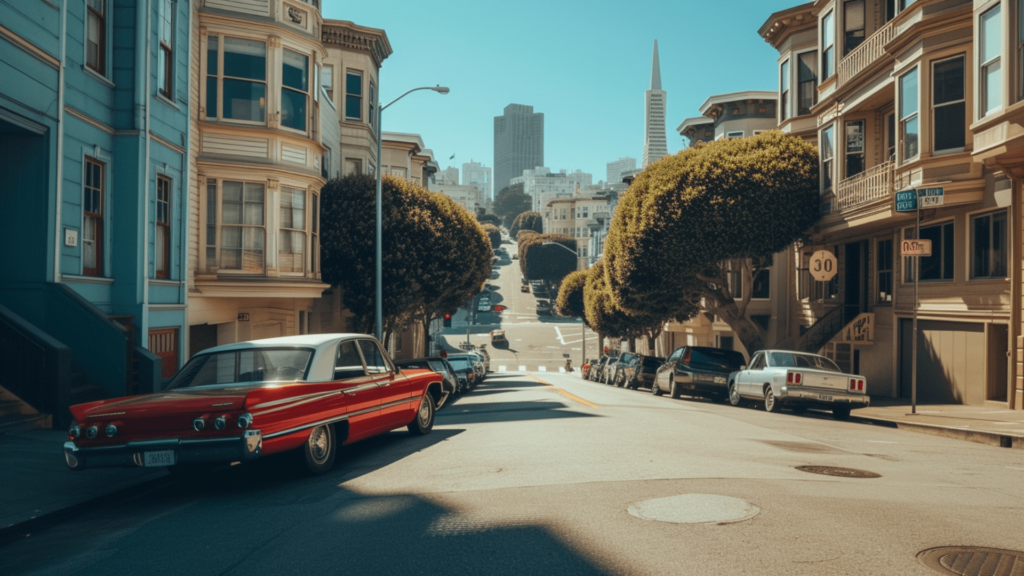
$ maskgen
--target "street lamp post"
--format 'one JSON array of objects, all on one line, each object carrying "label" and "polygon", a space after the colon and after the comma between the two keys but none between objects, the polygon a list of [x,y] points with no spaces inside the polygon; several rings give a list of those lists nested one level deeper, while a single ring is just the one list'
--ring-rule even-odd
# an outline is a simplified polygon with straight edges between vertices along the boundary
[{"label": "street lamp post", "polygon": [[[585,335],[586,323],[585,318],[581,317],[582,348],[581,361],[580,365],[581,372],[583,366],[586,362],[586,344]],[[577,251],[573,250],[562,244],[555,242],[544,242],[541,244],[545,246],[554,245],[563,248],[574,254],[578,260],[579,256]]]},{"label": "street lamp post", "polygon": [[433,87],[420,87],[409,90],[385,105],[378,108],[376,121],[377,139],[376,168],[375,172],[376,178],[375,213],[375,337],[383,343],[382,292],[382,182],[381,165],[382,143],[382,125],[381,120],[383,110],[414,91],[423,90],[430,90],[446,95],[450,89],[446,87],[437,86]]}]

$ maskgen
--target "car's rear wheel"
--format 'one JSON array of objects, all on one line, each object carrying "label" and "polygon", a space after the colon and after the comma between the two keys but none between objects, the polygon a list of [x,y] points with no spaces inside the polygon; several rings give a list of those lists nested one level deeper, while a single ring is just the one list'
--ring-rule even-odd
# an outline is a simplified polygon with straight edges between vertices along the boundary
[{"label": "car's rear wheel", "polygon": [[738,392],[738,387],[735,381],[730,383],[728,392],[729,396],[729,401],[732,406],[740,406],[742,403],[742,399]]},{"label": "car's rear wheel", "polygon": [[849,419],[851,411],[850,407],[844,406],[837,406],[832,408],[833,418],[837,420],[845,420]]},{"label": "car's rear wheel", "polygon": [[333,424],[325,424],[314,428],[303,447],[302,452],[308,471],[314,474],[320,474],[329,471],[333,466],[335,461],[337,446],[335,431]]},{"label": "car's rear wheel", "polygon": [[781,404],[775,396],[774,391],[771,385],[766,385],[765,387],[764,398],[765,410],[771,413],[775,413],[779,412],[781,408]]},{"label": "car's rear wheel", "polygon": [[651,391],[653,395],[658,396],[662,396],[663,392],[660,388],[657,382],[657,379],[656,379],[652,381]]},{"label": "car's rear wheel", "polygon": [[675,381],[673,377],[670,377],[670,394],[673,399],[679,399],[682,395],[682,390]]},{"label": "car's rear wheel", "polygon": [[420,406],[414,419],[407,427],[410,433],[417,435],[427,435],[433,428],[435,411],[432,399],[429,394],[424,394]]}]

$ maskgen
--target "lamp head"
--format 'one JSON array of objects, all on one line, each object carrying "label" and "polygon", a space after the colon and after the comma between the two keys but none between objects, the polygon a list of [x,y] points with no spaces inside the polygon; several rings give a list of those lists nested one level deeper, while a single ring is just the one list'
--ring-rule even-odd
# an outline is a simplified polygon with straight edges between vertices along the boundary
[{"label": "lamp head", "polygon": [[441,94],[446,94],[450,91],[448,87],[445,87],[437,86],[430,89]]}]

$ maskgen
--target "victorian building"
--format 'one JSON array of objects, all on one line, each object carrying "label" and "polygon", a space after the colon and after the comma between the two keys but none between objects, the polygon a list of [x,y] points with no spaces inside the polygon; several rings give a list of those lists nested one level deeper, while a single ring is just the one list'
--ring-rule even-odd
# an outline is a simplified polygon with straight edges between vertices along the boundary
[{"label": "victorian building", "polygon": [[166,0],[137,3],[91,0],[65,3],[35,2],[0,5],[0,61],[5,79],[0,85],[0,169],[6,184],[0,188],[0,232],[7,241],[0,284],[0,357],[5,367],[4,392],[22,400],[30,417],[60,425],[70,404],[96,398],[152,391],[181,365],[186,339],[187,228],[192,218],[187,200],[188,155],[191,145],[187,118],[195,99],[189,89],[191,3]]},{"label": "victorian building", "polygon": [[[778,50],[780,129],[817,141],[819,147],[821,219],[794,255],[792,321],[801,328],[791,343],[798,348],[824,351],[843,366],[867,376],[871,395],[910,398],[913,336],[911,317],[918,310],[918,401],[1021,406],[1019,368],[1011,359],[1019,351],[1021,266],[1010,246],[1020,246],[1019,184],[1016,180],[1014,106],[1020,99],[1018,2],[917,0],[909,2],[819,0],[771,15],[759,33]],[[812,251],[829,250],[838,259],[838,274],[829,282],[813,282],[808,271]],[[919,289],[915,291],[914,258],[900,256],[902,241],[916,238],[931,240],[931,255],[919,258]],[[930,200],[914,211],[913,198],[927,188]],[[896,202],[900,192],[911,199],[910,205]]]}]

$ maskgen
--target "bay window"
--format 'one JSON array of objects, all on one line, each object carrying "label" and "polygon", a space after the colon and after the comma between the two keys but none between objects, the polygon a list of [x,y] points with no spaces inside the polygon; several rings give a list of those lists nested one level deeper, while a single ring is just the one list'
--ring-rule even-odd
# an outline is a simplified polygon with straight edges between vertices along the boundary
[{"label": "bay window", "polygon": [[282,272],[304,272],[305,258],[306,223],[305,190],[282,187],[280,205],[280,221],[278,255],[278,269]]},{"label": "bay window", "polygon": [[798,55],[798,115],[805,115],[810,114],[812,106],[816,103],[817,95],[817,54],[814,52],[806,52]]},{"label": "bay window", "polygon": [[893,240],[889,239],[884,239],[877,242],[876,255],[876,270],[877,294],[876,303],[884,304],[888,304],[892,302],[893,294]]},{"label": "bay window", "polygon": [[302,131],[306,130],[306,114],[308,102],[309,70],[309,57],[286,48],[283,50],[282,67],[281,112],[281,123],[284,127]]},{"label": "bay window", "polygon": [[1008,234],[1006,209],[998,211],[971,217],[971,279],[1001,279],[1007,277],[1009,252],[1007,240]]},{"label": "bay window", "polygon": [[[921,226],[920,231],[920,238],[931,240],[932,246],[932,256],[922,257],[904,257],[904,282],[910,283],[914,281],[913,272],[913,260],[917,258],[920,266],[920,281],[950,281],[954,279],[955,257],[955,239],[953,222],[949,221],[944,223],[928,226]],[[904,232],[903,239],[915,239],[915,233],[914,228],[906,228]]]},{"label": "bay window", "polygon": [[369,87],[368,112],[368,123],[372,129],[374,128],[376,123],[375,108],[375,86],[373,82],[369,82]]},{"label": "bay window", "polygon": [[979,118],[987,115],[1000,108],[1002,103],[1001,44],[1001,7],[998,5],[981,15],[979,25],[979,88]]},{"label": "bay window", "polygon": [[900,134],[902,142],[902,154],[901,161],[905,162],[919,155],[919,126],[918,103],[918,73],[915,69],[900,77],[900,91],[899,98]]},{"label": "bay window", "polygon": [[227,37],[219,38],[211,36],[208,40],[207,61],[207,88],[206,117],[212,119],[220,118],[261,123],[265,122],[267,88],[266,53],[266,42]]},{"label": "bay window", "polygon": [[826,14],[822,20],[821,42],[822,50],[822,78],[826,79],[832,76],[835,71],[835,58],[834,39],[835,35],[834,24],[834,13],[830,11]]},{"label": "bay window", "polygon": [[934,63],[933,68],[933,152],[950,150],[963,150],[965,146],[965,123],[966,119],[965,100],[965,56],[959,56]]},{"label": "bay window", "polygon": [[346,119],[362,120],[362,73],[358,71],[350,70],[346,72],[345,95],[346,93],[344,111]]},{"label": "bay window", "polygon": [[333,69],[333,65],[323,65],[321,72],[321,85],[330,99],[333,101],[334,90]]},{"label": "bay window", "polygon": [[220,235],[219,268],[225,270],[235,270],[253,273],[263,273],[265,266],[265,188],[264,184],[222,181],[221,186],[222,201]]},{"label": "bay window", "polygon": [[156,216],[154,242],[154,261],[155,277],[160,278],[170,278],[171,244],[171,217],[170,213],[171,207],[171,179],[161,175],[157,177]]},{"label": "bay window", "polygon": [[319,220],[318,216],[319,212],[318,199],[318,194],[313,194],[311,198],[310,231],[310,248],[309,267],[311,273],[319,273]]},{"label": "bay window", "polygon": [[105,183],[105,165],[96,160],[86,157],[85,162],[85,168],[83,192],[83,210],[84,214],[82,238],[82,266],[84,275],[103,276],[104,228],[104,201],[103,194]]}]

